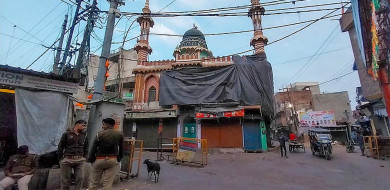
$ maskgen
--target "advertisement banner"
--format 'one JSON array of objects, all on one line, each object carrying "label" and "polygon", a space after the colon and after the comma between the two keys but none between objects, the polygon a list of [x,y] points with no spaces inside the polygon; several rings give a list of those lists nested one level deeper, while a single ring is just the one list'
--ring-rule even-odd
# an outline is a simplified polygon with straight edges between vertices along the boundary
[{"label": "advertisement banner", "polygon": [[193,162],[195,160],[197,145],[197,143],[191,142],[180,142],[179,147],[179,149],[177,155],[177,160],[179,160],[189,162]]},{"label": "advertisement banner", "polygon": [[334,111],[313,111],[309,112],[301,112],[299,113],[299,117],[300,125],[303,126],[334,126],[336,125],[336,121]]},{"label": "advertisement banner", "polygon": [[225,117],[243,117],[244,115],[244,109],[235,111],[227,112],[223,112],[223,115],[219,116],[221,115],[216,115],[205,113],[196,113],[196,118],[211,118],[222,117],[220,116]]}]

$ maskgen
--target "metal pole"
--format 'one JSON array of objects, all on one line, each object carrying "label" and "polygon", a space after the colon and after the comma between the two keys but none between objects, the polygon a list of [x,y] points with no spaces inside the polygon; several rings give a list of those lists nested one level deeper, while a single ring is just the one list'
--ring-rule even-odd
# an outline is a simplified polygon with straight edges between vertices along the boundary
[{"label": "metal pole", "polygon": [[83,58],[85,57],[84,54],[86,49],[85,45],[86,46],[90,38],[90,35],[93,29],[94,25],[94,15],[96,14],[96,10],[97,0],[94,0],[89,12],[88,21],[87,25],[85,29],[83,39],[80,48],[73,75],[74,78],[79,78],[80,76],[80,72],[81,66],[84,60]]},{"label": "metal pole", "polygon": [[77,7],[74,16],[71,28],[70,27],[70,32],[68,38],[68,40],[65,48],[63,57],[60,68],[60,73],[64,66],[65,66],[66,62],[68,56],[71,43],[74,29],[76,24],[79,13],[79,8],[80,10],[82,0],[77,0]]},{"label": "metal pole", "polygon": [[57,51],[56,56],[54,62],[53,68],[53,72],[54,74],[58,74],[58,66],[60,61],[60,57],[62,49],[63,41],[65,35],[66,27],[67,23],[68,15],[65,15],[65,17],[64,22],[62,26],[62,30],[60,39],[59,43],[57,47]]},{"label": "metal pole", "polygon": [[93,94],[93,100],[102,100],[103,96],[103,89],[105,81],[105,75],[106,71],[105,64],[106,62],[109,58],[111,46],[113,32],[115,21],[115,16],[117,9],[119,0],[111,0],[110,3],[110,7],[107,22],[107,26],[106,28],[104,40],[102,48],[102,52],[100,58],[98,72],[97,77],[95,83],[95,88]]}]

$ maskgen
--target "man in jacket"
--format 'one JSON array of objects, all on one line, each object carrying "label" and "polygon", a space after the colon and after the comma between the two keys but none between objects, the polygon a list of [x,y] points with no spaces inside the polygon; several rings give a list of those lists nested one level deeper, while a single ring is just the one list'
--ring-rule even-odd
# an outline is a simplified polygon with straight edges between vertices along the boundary
[{"label": "man in jacket", "polygon": [[281,133],[279,137],[280,149],[281,153],[281,157],[283,157],[283,149],[284,151],[284,155],[287,159],[288,158],[287,156],[286,145],[286,141],[288,141],[288,138]]},{"label": "man in jacket", "polygon": [[89,159],[92,163],[92,170],[90,176],[90,181],[89,190],[96,190],[102,177],[103,179],[103,190],[110,190],[115,177],[118,172],[120,167],[119,163],[123,156],[123,151],[124,139],[123,134],[114,128],[115,120],[111,118],[107,118],[102,120],[102,127],[103,131],[98,132],[94,140]]},{"label": "man in jacket", "polygon": [[57,153],[59,157],[60,161],[61,175],[61,190],[69,190],[72,183],[71,179],[72,169],[74,170],[75,182],[76,190],[80,190],[82,187],[83,178],[84,174],[84,166],[88,152],[88,140],[87,135],[85,131],[87,124],[87,122],[83,120],[77,120],[72,130],[68,131],[63,134],[59,144]]},{"label": "man in jacket", "polygon": [[35,155],[29,154],[29,149],[27,145],[23,145],[18,148],[18,153],[15,155],[11,156],[7,163],[6,167],[4,168],[4,172],[7,177],[0,181],[0,190],[3,190],[8,187],[16,183],[18,184],[18,186],[19,190],[28,190],[28,183],[29,183],[34,172],[37,170],[38,166],[38,160]]},{"label": "man in jacket", "polygon": [[363,151],[365,151],[364,142],[364,138],[362,133],[360,132],[356,133],[358,134],[357,137],[357,141],[361,150],[361,156],[365,156],[365,152]]}]

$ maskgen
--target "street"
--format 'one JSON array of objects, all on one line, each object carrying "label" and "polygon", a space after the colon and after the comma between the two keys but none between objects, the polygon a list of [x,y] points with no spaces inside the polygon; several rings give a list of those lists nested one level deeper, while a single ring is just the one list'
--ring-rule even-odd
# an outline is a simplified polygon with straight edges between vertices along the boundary
[{"label": "street", "polygon": [[[371,189],[382,190],[389,189],[390,163],[389,159],[385,160],[378,160],[360,155],[360,151],[357,146],[354,153],[346,153],[344,146],[338,145],[333,145],[334,150],[331,161],[317,156],[312,156],[310,149],[306,145],[306,153],[300,152],[288,154],[288,158],[281,158],[279,149],[265,153],[214,153],[209,155],[209,164],[203,168],[175,165],[171,164],[167,161],[160,162],[161,166],[161,174],[159,182],[155,183],[150,180],[146,181],[147,175],[145,164],[141,168],[139,178],[121,182],[112,189],[184,189],[188,190],[197,189],[287,189],[305,190],[314,189],[344,189],[342,190]],[[144,154],[143,159],[148,158],[155,159],[156,153],[148,152]]]}]

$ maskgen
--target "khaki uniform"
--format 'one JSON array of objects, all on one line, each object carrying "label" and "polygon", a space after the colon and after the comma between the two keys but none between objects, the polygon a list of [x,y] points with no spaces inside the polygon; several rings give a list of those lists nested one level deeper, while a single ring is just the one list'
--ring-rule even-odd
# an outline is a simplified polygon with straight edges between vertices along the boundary
[{"label": "khaki uniform", "polygon": [[12,156],[7,163],[6,167],[4,169],[8,171],[12,174],[26,174],[23,176],[7,177],[0,181],[0,190],[3,190],[8,187],[13,185],[13,184],[17,183],[20,190],[28,190],[28,184],[32,176],[34,171],[38,168],[38,160],[35,155],[28,154],[27,156],[17,154],[17,155]]},{"label": "khaki uniform", "polygon": [[72,173],[72,169],[74,171],[75,181],[75,190],[81,190],[83,182],[84,171],[84,167],[86,159],[88,152],[88,141],[87,134],[85,133],[76,134],[76,133],[70,131],[63,134],[59,144],[57,153],[61,159],[60,163],[61,173],[61,190],[69,190],[72,183],[71,177]]},{"label": "khaki uniform", "polygon": [[89,190],[96,190],[101,180],[103,179],[103,190],[110,190],[113,182],[116,175],[119,171],[120,167],[119,163],[123,156],[123,150],[124,138],[122,133],[112,128],[107,129],[99,132],[96,137],[93,144],[90,156],[90,160],[92,164],[92,171],[90,175],[90,179]]}]

